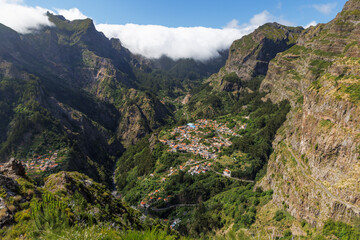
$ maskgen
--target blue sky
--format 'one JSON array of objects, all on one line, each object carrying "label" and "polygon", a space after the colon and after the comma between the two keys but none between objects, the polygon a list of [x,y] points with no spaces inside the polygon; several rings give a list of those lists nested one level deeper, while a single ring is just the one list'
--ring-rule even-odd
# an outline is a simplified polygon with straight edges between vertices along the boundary
[{"label": "blue sky", "polygon": [[309,27],[321,23],[330,22],[342,8],[347,0],[319,0],[315,1],[305,0],[300,1],[290,0],[254,0],[250,1],[232,0],[134,0],[130,1],[120,0],[116,1],[104,0],[99,1],[71,0],[0,0],[0,23],[4,24],[23,34],[29,33],[44,26],[53,26],[46,16],[47,11],[62,15],[69,20],[80,19],[88,17],[94,20],[97,30],[101,31],[109,38],[119,38],[124,46],[134,53],[150,58],[158,58],[163,55],[176,59],[183,58],[193,58],[199,60],[207,60],[219,55],[218,51],[228,49],[232,42],[253,31],[258,27],[268,22],[277,22],[284,25]]},{"label": "blue sky", "polygon": [[[287,20],[295,25],[306,25],[313,20],[319,23],[329,22],[342,8],[347,0],[281,0],[254,0],[250,1],[232,0],[134,0],[130,1],[118,0],[117,1],[111,0],[91,1],[81,0],[63,0],[59,1],[49,0],[23,0],[27,5],[34,6],[39,6],[50,9],[64,9],[77,8],[84,14],[94,19],[97,23],[124,24],[128,23],[161,25],[169,27],[187,27],[200,26],[218,28],[225,26],[231,20],[236,19],[241,23],[245,23],[254,15],[265,10],[269,12],[273,15]],[[328,4],[334,4],[330,6],[330,12],[321,12],[313,7],[316,5],[326,5]]]}]

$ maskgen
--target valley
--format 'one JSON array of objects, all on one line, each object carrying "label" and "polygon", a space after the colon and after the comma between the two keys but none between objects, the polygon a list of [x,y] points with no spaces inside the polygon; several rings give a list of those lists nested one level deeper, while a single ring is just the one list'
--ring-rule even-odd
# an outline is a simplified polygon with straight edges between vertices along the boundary
[{"label": "valley", "polygon": [[349,0],[332,21],[307,28],[286,26],[276,23],[267,23],[232,43],[228,50],[219,51],[217,57],[204,61],[184,58],[174,60],[167,56],[151,59],[133,53],[122,44],[121,39],[107,38],[89,18],[70,21],[59,15],[47,12],[46,17],[51,24],[25,34],[20,33],[0,23],[0,239],[83,239],[84,235],[91,239],[305,239],[328,240],[338,239],[353,240],[360,238],[360,117],[360,84],[360,0]]}]

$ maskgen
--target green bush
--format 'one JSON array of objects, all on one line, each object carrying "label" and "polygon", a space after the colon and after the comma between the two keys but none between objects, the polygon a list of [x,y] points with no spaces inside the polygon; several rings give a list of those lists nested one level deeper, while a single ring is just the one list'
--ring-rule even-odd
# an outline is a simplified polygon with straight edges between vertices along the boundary
[{"label": "green bush", "polygon": [[274,218],[276,221],[280,221],[284,219],[285,218],[286,218],[285,212],[281,210],[277,210],[275,214]]},{"label": "green bush", "polygon": [[326,236],[334,235],[340,239],[343,240],[356,240],[360,239],[360,229],[357,229],[354,227],[345,223],[339,221],[335,222],[331,220],[330,220],[325,223],[323,230],[323,234]]},{"label": "green bush", "polygon": [[241,82],[241,80],[235,72],[231,72],[231,73],[225,75],[223,79],[223,80],[227,82],[240,84]]}]

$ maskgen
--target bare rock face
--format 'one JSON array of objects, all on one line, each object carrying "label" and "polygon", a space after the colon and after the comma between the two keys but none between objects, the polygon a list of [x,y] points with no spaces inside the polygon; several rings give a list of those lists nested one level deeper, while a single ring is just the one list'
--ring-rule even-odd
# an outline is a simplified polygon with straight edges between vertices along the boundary
[{"label": "bare rock face", "polygon": [[269,23],[260,27],[252,33],[236,41],[232,44],[227,62],[225,67],[228,72],[235,72],[242,80],[247,81],[251,80],[251,78],[260,75],[266,75],[269,62],[275,57],[277,53],[282,52],[286,50],[296,43],[297,36],[304,30],[300,27],[288,27],[275,23]]},{"label": "bare rock face", "polygon": [[360,10],[360,1],[352,0],[347,2],[342,12],[332,21],[327,24],[320,24],[305,30],[299,38],[295,46],[280,54],[270,63],[268,73],[261,85],[261,90],[270,93],[266,96],[276,102],[286,99],[290,101],[292,108],[284,125],[278,132],[274,146],[274,152],[271,157],[268,166],[268,172],[262,181],[262,187],[274,189],[274,202],[280,206],[286,206],[291,214],[298,219],[305,219],[314,226],[321,225],[323,221],[329,218],[349,222],[355,216],[360,216],[360,140],[359,136],[360,118],[360,100],[359,96],[360,82]]},{"label": "bare rock face", "polygon": [[15,177],[21,177],[25,176],[25,169],[21,162],[15,159],[16,158],[11,158],[1,169],[0,167],[0,172],[5,175],[17,178]]},{"label": "bare rock face", "polygon": [[148,93],[144,94],[134,89],[130,89],[125,96],[124,94],[124,104],[119,109],[122,116],[119,122],[117,130],[117,136],[121,141],[124,146],[127,147],[138,142],[142,137],[166,123],[166,121],[172,117],[171,113],[167,107],[163,104],[154,96]]},{"label": "bare rock face", "polygon": [[241,38],[241,39],[234,41],[229,50],[229,56],[227,61],[225,67],[220,70],[219,73],[213,75],[208,81],[217,89],[221,91],[234,92],[239,92],[242,87],[239,83],[226,81],[226,75],[235,72],[241,82],[247,82],[260,75],[266,75],[269,63],[278,53],[286,50],[295,44],[298,36],[302,32],[303,28],[299,27],[288,27],[275,23],[269,23],[260,27],[250,34]]}]

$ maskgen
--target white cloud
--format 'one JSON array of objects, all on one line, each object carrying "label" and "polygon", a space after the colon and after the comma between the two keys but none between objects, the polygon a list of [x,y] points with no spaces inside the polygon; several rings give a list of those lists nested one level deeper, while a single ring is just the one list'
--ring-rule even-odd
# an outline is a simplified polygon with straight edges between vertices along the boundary
[{"label": "white cloud", "polygon": [[305,29],[311,27],[312,26],[316,26],[317,24],[317,22],[316,21],[312,21],[305,26],[304,27]]},{"label": "white cloud", "polygon": [[281,8],[282,10],[282,2],[278,2],[277,6],[275,7],[280,10]]},{"label": "white cloud", "polygon": [[95,27],[101,31],[109,38],[119,38],[125,47],[135,54],[140,54],[149,58],[158,58],[164,55],[174,59],[185,58],[193,58],[197,60],[206,60],[218,56],[218,51],[223,50],[229,47],[233,41],[251,32],[261,25],[270,22],[276,21],[283,24],[292,25],[291,23],[281,18],[272,16],[268,11],[264,11],[254,16],[249,23],[240,25],[236,19],[232,20],[222,29],[199,27],[184,27],[172,28],[156,25],[142,25],[132,24],[120,25],[100,24]]},{"label": "white cloud", "polygon": [[21,33],[28,33],[35,29],[37,29],[43,26],[49,26],[53,25],[49,22],[46,12],[49,10],[39,7],[31,7],[24,5],[22,0],[0,0],[0,23],[1,23]]},{"label": "white cloud", "polygon": [[312,5],[312,8],[316,9],[318,11],[323,14],[327,15],[331,13],[332,13],[332,11],[336,8],[337,4],[335,1],[334,3],[320,4],[316,4]]},{"label": "white cloud", "polygon": [[224,28],[236,28],[240,25],[237,24],[239,24],[238,20],[234,19],[230,21]]},{"label": "white cloud", "polygon": [[58,13],[58,14],[63,16],[67,19],[71,21],[77,19],[84,19],[89,18],[81,12],[78,8],[72,8],[70,9],[55,9]]}]

